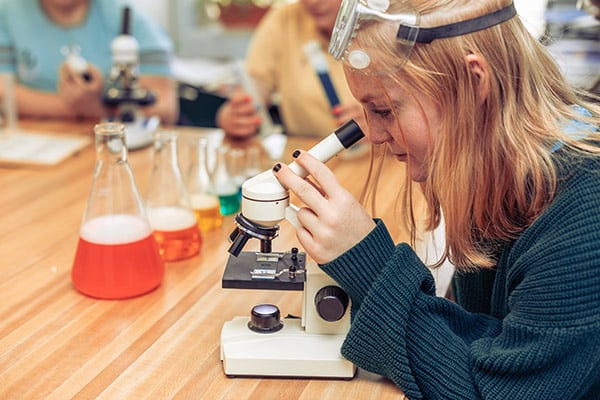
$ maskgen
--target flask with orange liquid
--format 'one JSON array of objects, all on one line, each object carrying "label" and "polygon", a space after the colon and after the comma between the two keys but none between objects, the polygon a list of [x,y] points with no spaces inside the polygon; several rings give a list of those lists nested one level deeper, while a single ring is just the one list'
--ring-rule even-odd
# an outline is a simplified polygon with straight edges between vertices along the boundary
[{"label": "flask with orange liquid", "polygon": [[199,253],[202,243],[202,239],[195,215],[192,210],[178,162],[177,149],[177,136],[175,132],[162,131],[156,133],[154,138],[153,167],[145,198],[148,217],[163,260],[168,261],[175,261],[191,257]]},{"label": "flask with orange liquid", "polygon": [[119,299],[137,296],[148,292],[159,286],[164,274],[164,263],[159,254],[157,245],[144,209],[143,203],[127,160],[127,151],[124,125],[113,123],[102,123],[94,126],[97,158],[91,190],[81,225],[79,239],[71,274],[73,284],[80,292],[91,297],[107,299]]},{"label": "flask with orange liquid", "polygon": [[186,184],[192,208],[196,216],[199,228],[201,232],[205,233],[218,228],[223,224],[223,217],[220,212],[220,207],[219,198],[210,192],[212,181],[208,166],[209,140],[205,137],[200,137],[190,143],[190,159],[189,168],[186,177]]}]

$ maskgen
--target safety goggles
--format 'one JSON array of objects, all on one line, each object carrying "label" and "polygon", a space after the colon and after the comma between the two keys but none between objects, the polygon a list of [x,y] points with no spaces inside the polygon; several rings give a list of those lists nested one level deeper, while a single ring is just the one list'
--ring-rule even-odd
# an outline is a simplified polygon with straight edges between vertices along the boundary
[{"label": "safety goggles", "polygon": [[[401,68],[406,63],[415,43],[429,43],[436,39],[452,37],[471,33],[488,28],[503,22],[515,16],[516,12],[513,4],[489,14],[471,19],[435,27],[425,28],[419,27],[419,15],[402,1],[394,3],[395,10],[390,11],[390,0],[343,0],[338,13],[330,42],[329,52],[336,60],[342,60],[353,68],[367,72],[388,73]],[[381,43],[380,37],[389,32],[390,36],[394,36],[394,46],[390,47],[385,43]],[[371,29],[376,29],[379,36],[360,34]]]}]

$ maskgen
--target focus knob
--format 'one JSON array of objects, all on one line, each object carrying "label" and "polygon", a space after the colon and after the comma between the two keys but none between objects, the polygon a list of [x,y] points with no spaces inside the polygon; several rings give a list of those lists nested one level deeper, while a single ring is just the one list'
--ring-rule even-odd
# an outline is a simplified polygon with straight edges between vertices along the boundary
[{"label": "focus knob", "polygon": [[340,320],[344,315],[349,302],[348,296],[344,290],[337,286],[327,286],[320,289],[315,296],[315,304],[318,315],[326,321],[332,322]]}]

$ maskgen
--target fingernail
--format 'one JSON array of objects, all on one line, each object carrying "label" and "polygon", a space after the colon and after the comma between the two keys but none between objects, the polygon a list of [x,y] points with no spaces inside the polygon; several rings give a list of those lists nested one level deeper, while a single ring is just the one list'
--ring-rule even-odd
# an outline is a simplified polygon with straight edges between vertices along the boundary
[{"label": "fingernail", "polygon": [[276,163],[273,167],[273,171],[276,172],[277,172],[281,169],[281,165],[280,163]]},{"label": "fingernail", "polygon": [[292,155],[293,159],[294,158],[300,157],[299,156],[301,153],[301,151],[299,150],[295,150]]},{"label": "fingernail", "polygon": [[340,106],[335,106],[332,110],[333,114],[336,116],[340,114],[341,113],[341,109]]}]

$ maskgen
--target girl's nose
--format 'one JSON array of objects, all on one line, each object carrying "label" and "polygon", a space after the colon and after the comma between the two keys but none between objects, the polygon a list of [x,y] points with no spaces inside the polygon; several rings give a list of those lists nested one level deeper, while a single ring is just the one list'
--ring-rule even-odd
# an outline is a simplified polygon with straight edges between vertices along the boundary
[{"label": "girl's nose", "polygon": [[369,126],[365,133],[369,141],[374,144],[379,145],[385,143],[389,141],[391,137],[386,130],[378,127]]}]

